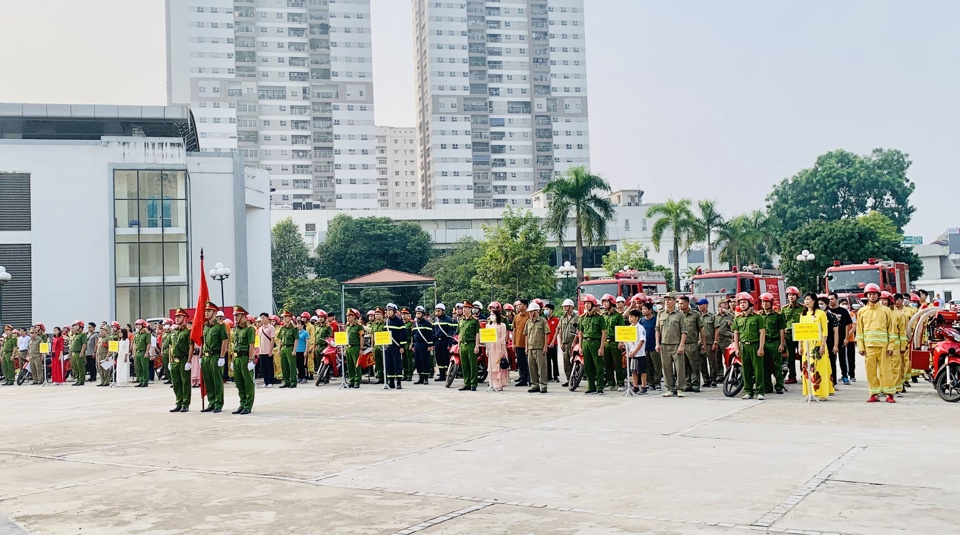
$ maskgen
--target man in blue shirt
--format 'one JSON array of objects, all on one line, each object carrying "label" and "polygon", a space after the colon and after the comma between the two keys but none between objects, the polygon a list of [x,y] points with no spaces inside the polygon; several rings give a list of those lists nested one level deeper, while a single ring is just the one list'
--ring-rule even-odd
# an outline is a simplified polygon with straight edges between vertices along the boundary
[{"label": "man in blue shirt", "polygon": [[648,383],[653,390],[661,390],[662,370],[662,363],[660,354],[656,350],[656,340],[655,331],[657,318],[654,312],[652,303],[646,302],[641,305],[641,311],[642,317],[639,322],[645,330],[646,334],[646,345],[645,349],[647,359],[646,368],[648,376]]}]

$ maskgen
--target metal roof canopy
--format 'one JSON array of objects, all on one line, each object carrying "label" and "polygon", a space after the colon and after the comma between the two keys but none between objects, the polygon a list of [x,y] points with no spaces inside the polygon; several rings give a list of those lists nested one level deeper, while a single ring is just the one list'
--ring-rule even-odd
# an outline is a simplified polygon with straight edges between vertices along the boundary
[{"label": "metal roof canopy", "polygon": [[347,289],[356,289],[376,287],[384,288],[391,287],[434,287],[434,300],[436,301],[437,286],[436,279],[391,269],[382,269],[382,270],[341,283],[341,313],[345,322],[346,311],[345,302],[345,293]]}]

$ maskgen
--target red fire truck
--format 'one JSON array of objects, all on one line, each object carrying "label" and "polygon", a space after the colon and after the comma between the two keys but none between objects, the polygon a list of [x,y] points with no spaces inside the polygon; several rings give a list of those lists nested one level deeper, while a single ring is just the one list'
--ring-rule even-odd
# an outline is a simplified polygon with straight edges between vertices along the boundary
[{"label": "red fire truck", "polygon": [[600,300],[603,295],[623,296],[628,300],[633,296],[641,292],[648,296],[667,294],[667,283],[665,273],[656,271],[621,270],[611,278],[591,280],[585,280],[577,287],[579,313],[583,312],[582,298],[583,294],[590,294]]},{"label": "red fire truck", "polygon": [[709,298],[709,296],[719,296],[723,297],[743,292],[751,294],[755,299],[757,308],[759,309],[759,296],[764,293],[771,293],[774,297],[774,306],[778,307],[786,301],[785,290],[785,280],[779,270],[761,269],[749,269],[739,270],[734,268],[730,271],[717,271],[698,274],[692,278],[692,294],[698,298]]},{"label": "red fire truck", "polygon": [[864,299],[863,289],[867,284],[872,283],[878,284],[882,290],[892,293],[909,293],[909,269],[907,264],[902,262],[886,261],[870,258],[866,263],[842,265],[839,261],[834,261],[834,265],[826,269],[825,278],[825,288],[827,292],[835,292],[842,297],[846,294],[852,294]]}]

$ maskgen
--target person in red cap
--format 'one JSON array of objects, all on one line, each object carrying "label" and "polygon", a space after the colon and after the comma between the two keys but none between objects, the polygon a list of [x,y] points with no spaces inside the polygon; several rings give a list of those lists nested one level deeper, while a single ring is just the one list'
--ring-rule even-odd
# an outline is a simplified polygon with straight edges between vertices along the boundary
[{"label": "person in red cap", "polygon": [[229,339],[225,327],[217,319],[216,315],[219,309],[214,303],[207,301],[205,308],[205,323],[203,327],[203,345],[201,349],[201,369],[205,386],[206,384],[208,406],[200,412],[222,412],[223,398],[223,383],[222,368],[225,364]]}]

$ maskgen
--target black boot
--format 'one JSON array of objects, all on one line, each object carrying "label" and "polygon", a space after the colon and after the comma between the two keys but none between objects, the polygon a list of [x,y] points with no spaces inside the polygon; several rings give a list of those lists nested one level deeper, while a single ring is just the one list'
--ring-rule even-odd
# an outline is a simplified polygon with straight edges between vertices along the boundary
[{"label": "black boot", "polygon": [[395,388],[395,382],[393,378],[389,378],[388,381],[388,385],[390,389]]},{"label": "black boot", "polygon": [[424,383],[424,376],[421,374],[418,379],[414,384],[419,385],[425,384]]},{"label": "black boot", "polygon": [[428,385],[429,383],[429,376],[424,376],[422,385]]},{"label": "black boot", "polygon": [[399,378],[397,378],[396,383],[396,388],[397,390],[402,389],[402,380]]}]

